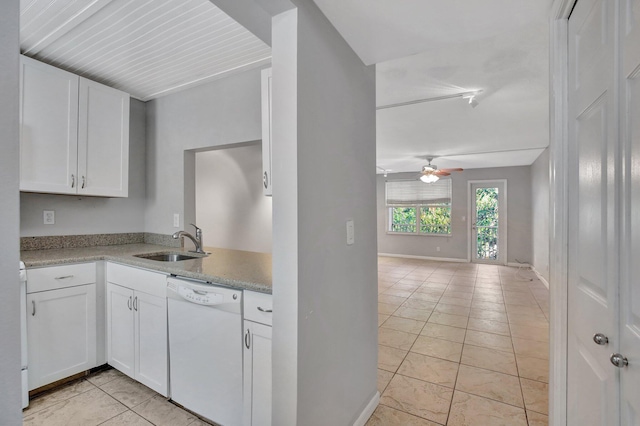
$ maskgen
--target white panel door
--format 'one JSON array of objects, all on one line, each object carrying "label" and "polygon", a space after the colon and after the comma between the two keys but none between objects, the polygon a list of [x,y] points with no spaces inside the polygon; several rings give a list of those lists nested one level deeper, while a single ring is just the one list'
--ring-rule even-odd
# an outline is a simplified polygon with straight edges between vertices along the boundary
[{"label": "white panel door", "polygon": [[629,365],[620,371],[621,393],[621,419],[623,425],[640,425],[640,247],[640,0],[623,0],[620,7],[622,14],[621,21],[621,110],[624,151],[624,212],[622,236],[623,253],[623,264],[620,288],[620,353],[628,359]]},{"label": "white panel door", "polygon": [[[618,339],[617,321],[618,259],[618,233],[616,185],[617,125],[617,99],[614,75],[616,16],[615,0],[579,0],[569,20],[569,65],[568,69],[569,121],[569,181],[568,340],[568,425],[616,425],[619,421],[618,387],[617,376],[619,372],[609,361],[610,353],[617,351]],[[601,333],[608,338],[609,344],[597,344],[594,340],[595,333]]]},{"label": "white panel door", "polygon": [[244,426],[271,426],[272,393],[272,327],[250,321],[244,321],[245,334],[244,349]]},{"label": "white panel door", "polygon": [[55,290],[32,293],[27,296],[28,361],[29,369],[29,389],[31,390],[84,371],[96,366],[96,284],[85,285]]},{"label": "white panel door", "polygon": [[128,196],[129,131],[129,94],[80,77],[79,90],[78,159],[78,193],[99,196],[124,197]]},{"label": "white panel door", "polygon": [[49,192],[67,194],[75,194],[77,181],[78,93],[78,76],[21,55],[20,112],[20,191]]},{"label": "white panel door", "polygon": [[135,376],[136,380],[163,395],[168,396],[168,362],[167,329],[167,299],[140,292],[135,292],[134,297],[135,325],[135,351],[136,355],[135,370]]},{"label": "white panel door", "polygon": [[135,368],[134,318],[133,301],[133,291],[129,289],[111,283],[107,283],[107,360],[110,365],[127,375],[133,378],[135,377]]}]

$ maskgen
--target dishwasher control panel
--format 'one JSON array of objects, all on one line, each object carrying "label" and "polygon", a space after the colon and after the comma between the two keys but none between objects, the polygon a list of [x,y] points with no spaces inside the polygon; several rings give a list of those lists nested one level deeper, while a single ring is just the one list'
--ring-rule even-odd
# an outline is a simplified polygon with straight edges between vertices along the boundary
[{"label": "dishwasher control panel", "polygon": [[236,305],[241,303],[242,295],[242,291],[234,289],[224,288],[208,284],[172,278],[168,278],[168,289],[170,293],[174,293],[179,298],[192,303],[208,306],[224,305],[229,304]]},{"label": "dishwasher control panel", "polygon": [[194,290],[189,288],[178,286],[178,293],[184,298],[192,302],[204,305],[213,305],[223,303],[226,301],[224,295],[213,292],[209,292]]}]

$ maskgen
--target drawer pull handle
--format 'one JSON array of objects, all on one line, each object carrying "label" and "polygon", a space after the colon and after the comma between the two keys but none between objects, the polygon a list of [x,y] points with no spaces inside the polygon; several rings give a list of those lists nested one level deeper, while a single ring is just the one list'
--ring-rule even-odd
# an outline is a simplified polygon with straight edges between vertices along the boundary
[{"label": "drawer pull handle", "polygon": [[257,307],[257,308],[260,312],[267,313],[272,313],[272,309],[264,309],[261,307]]},{"label": "drawer pull handle", "polygon": [[32,301],[32,316],[35,316],[36,312],[36,306],[35,301]]},{"label": "drawer pull handle", "polygon": [[55,280],[60,280],[73,278],[75,276],[73,275],[67,275],[65,276],[55,277]]}]

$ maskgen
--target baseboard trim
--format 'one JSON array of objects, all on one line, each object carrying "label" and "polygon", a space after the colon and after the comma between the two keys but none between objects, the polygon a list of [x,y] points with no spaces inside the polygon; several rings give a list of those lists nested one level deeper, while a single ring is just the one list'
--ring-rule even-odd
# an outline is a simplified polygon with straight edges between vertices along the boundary
[{"label": "baseboard trim", "polygon": [[513,267],[532,268],[532,266],[528,263],[510,262],[509,263],[508,261],[507,266]]},{"label": "baseboard trim", "polygon": [[378,252],[378,256],[389,257],[402,258],[413,259],[426,260],[430,260],[448,262],[465,263],[469,263],[469,259],[455,258],[449,258],[439,257],[425,256],[407,255],[401,254],[379,253]]},{"label": "baseboard trim", "polygon": [[353,424],[353,426],[364,426],[367,422],[377,407],[380,400],[380,393],[377,391]]},{"label": "baseboard trim", "polygon": [[532,266],[531,269],[542,282],[546,287],[548,290],[550,287],[550,285],[546,278],[540,274],[536,268]]}]

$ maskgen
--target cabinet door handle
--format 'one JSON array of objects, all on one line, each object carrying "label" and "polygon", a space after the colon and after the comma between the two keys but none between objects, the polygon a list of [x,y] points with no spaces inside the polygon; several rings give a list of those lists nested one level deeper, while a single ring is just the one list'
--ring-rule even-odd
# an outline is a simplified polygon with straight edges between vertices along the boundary
[{"label": "cabinet door handle", "polygon": [[75,186],[75,175],[73,174],[71,174],[71,180],[72,178],[71,187],[72,188],[76,187]]},{"label": "cabinet door handle", "polygon": [[257,307],[257,310],[261,311],[259,312],[268,313],[272,313],[272,309],[264,309],[261,307]]},{"label": "cabinet door handle", "polygon": [[127,303],[129,310],[132,310],[132,297],[130,296]]},{"label": "cabinet door handle", "polygon": [[67,275],[65,276],[56,277],[53,279],[58,280],[69,279],[74,277],[74,275]]},{"label": "cabinet door handle", "polygon": [[263,184],[265,189],[269,188],[268,187],[268,180],[269,182],[268,175],[268,174],[265,170],[263,177]]},{"label": "cabinet door handle", "polygon": [[135,311],[138,311],[137,304],[138,297],[136,296],[133,301],[133,307]]},{"label": "cabinet door handle", "polygon": [[32,300],[32,316],[35,316],[36,312],[36,306],[35,301]]},{"label": "cabinet door handle", "polygon": [[81,188],[84,189],[85,187],[85,177],[83,174],[82,179],[82,184]]},{"label": "cabinet door handle", "polygon": [[250,347],[250,331],[248,328],[245,335],[245,345],[248,350]]}]

